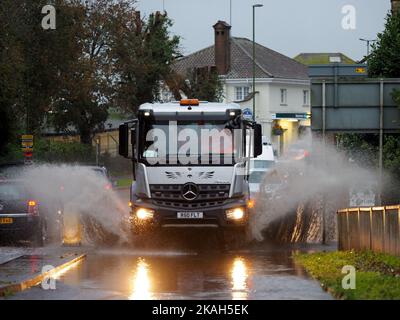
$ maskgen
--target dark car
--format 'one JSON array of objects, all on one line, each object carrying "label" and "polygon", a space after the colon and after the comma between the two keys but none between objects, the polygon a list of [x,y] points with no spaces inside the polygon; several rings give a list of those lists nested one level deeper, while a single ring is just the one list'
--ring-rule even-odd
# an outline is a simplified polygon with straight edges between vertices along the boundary
[{"label": "dark car", "polygon": [[96,173],[99,177],[101,177],[105,179],[106,183],[103,187],[107,190],[112,190],[113,185],[110,179],[110,176],[107,169],[105,167],[97,166],[87,166],[86,168],[90,169],[91,170]]},{"label": "dark car", "polygon": [[47,237],[47,219],[41,211],[41,207],[39,201],[31,197],[21,181],[11,180],[0,180],[0,240],[25,240],[29,241],[36,246],[43,246]]}]

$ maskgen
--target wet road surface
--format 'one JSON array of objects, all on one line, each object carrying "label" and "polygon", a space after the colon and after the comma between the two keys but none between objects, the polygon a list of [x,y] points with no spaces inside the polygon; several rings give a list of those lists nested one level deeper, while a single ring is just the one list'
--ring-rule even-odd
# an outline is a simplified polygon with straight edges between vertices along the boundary
[{"label": "wet road surface", "polygon": [[[319,283],[311,279],[300,266],[296,266],[291,258],[294,248],[269,247],[265,245],[259,245],[250,249],[237,252],[227,253],[198,254],[188,252],[156,250],[139,251],[130,249],[90,249],[86,259],[57,277],[57,290],[44,290],[39,286],[6,298],[8,299],[147,299],[307,299],[333,299],[330,295],[321,289]],[[307,251],[313,248],[305,247],[300,251]]]}]

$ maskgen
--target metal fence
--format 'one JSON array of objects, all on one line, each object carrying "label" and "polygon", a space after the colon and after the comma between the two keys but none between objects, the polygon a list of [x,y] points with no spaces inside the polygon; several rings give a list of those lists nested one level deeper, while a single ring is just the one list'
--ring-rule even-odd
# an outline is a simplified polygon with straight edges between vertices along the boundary
[{"label": "metal fence", "polygon": [[349,250],[353,249],[357,251],[366,250],[371,250],[377,252],[382,252],[395,255],[400,255],[400,205],[395,206],[354,208],[345,209],[337,211],[338,223],[339,250]]}]

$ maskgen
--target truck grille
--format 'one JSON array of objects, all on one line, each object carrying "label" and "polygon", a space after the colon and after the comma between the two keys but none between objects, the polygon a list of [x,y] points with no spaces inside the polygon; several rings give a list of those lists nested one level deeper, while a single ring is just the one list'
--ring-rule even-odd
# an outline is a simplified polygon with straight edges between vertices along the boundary
[{"label": "truck grille", "polygon": [[204,208],[222,205],[229,196],[230,185],[221,184],[219,185],[202,185],[197,185],[199,189],[199,195],[194,201],[186,201],[182,196],[182,191],[183,185],[150,185],[150,190],[153,201],[157,206],[171,207],[179,209],[191,209]]}]

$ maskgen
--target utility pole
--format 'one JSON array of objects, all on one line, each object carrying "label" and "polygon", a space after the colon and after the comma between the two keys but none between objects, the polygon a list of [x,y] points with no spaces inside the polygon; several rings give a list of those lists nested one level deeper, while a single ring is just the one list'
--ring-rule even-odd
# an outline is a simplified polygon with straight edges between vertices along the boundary
[{"label": "utility pole", "polygon": [[96,166],[99,166],[100,164],[100,139],[98,136],[95,141],[96,143]]},{"label": "utility pole", "polygon": [[231,27],[232,25],[232,0],[230,0],[230,17],[229,21],[231,21],[229,23]]},{"label": "utility pole", "polygon": [[370,43],[375,42],[378,40],[373,40],[360,38],[359,40],[365,42],[366,42],[367,46],[367,57],[369,57],[370,53]]},{"label": "utility pole", "polygon": [[256,74],[255,76],[256,70],[256,63],[255,58],[256,60],[255,45],[255,12],[256,8],[259,8],[264,6],[261,4],[256,4],[252,6],[253,10],[253,57],[252,55],[253,61],[253,121],[257,120],[256,119],[256,95],[255,80]]},{"label": "utility pole", "polygon": [[382,194],[383,186],[382,188],[383,180],[383,155],[384,133],[384,79],[380,79],[380,101],[379,122],[379,175],[379,195],[378,201],[379,205],[382,205]]}]

